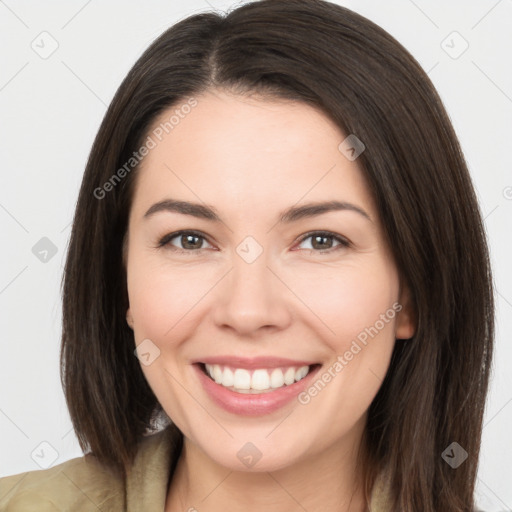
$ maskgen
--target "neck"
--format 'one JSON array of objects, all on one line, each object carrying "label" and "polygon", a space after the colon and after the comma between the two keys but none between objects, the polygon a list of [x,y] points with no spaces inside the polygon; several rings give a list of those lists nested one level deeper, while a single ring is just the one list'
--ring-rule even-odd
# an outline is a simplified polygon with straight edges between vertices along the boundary
[{"label": "neck", "polygon": [[363,512],[367,510],[364,498],[362,468],[357,466],[357,451],[361,442],[361,432],[358,428],[356,443],[354,437],[342,439],[336,446],[330,446],[328,450],[303,458],[293,464],[275,471],[237,471],[218,465],[198,446],[185,437],[182,451],[169,488],[165,512],[175,512],[207,510],[213,512],[242,509],[248,512],[295,512],[301,509],[311,512],[322,512],[326,510],[340,512]]}]

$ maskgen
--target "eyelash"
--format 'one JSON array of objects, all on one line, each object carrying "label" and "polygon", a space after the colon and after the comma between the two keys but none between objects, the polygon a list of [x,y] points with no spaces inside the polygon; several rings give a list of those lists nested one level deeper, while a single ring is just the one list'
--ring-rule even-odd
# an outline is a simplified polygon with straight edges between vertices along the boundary
[{"label": "eyelash", "polygon": [[[187,252],[188,256],[206,249],[189,250],[180,249],[170,244],[170,241],[175,238],[182,235],[194,235],[207,241],[207,237],[201,233],[193,230],[183,230],[175,232],[166,235],[160,239],[156,248],[168,247],[171,251],[182,254]],[[302,236],[298,243],[299,244],[315,235],[331,238],[339,242],[339,245],[325,250],[305,249],[313,252],[323,254],[330,253],[340,249],[346,248],[351,246],[351,243],[346,239],[334,233],[326,231],[310,231]]]}]

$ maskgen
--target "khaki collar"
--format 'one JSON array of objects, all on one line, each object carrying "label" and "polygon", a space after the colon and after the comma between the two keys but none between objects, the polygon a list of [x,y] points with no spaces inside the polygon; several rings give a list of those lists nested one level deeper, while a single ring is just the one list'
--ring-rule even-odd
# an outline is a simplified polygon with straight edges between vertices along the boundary
[{"label": "khaki collar", "polygon": [[373,487],[370,504],[370,512],[391,512],[392,501],[392,497],[390,479],[391,474],[388,469],[381,472],[378,476]]},{"label": "khaki collar", "polygon": [[130,471],[127,476],[125,495],[127,511],[164,512],[171,469],[171,462],[178,448],[173,440],[176,431],[169,427],[157,433],[147,436],[142,441]]}]

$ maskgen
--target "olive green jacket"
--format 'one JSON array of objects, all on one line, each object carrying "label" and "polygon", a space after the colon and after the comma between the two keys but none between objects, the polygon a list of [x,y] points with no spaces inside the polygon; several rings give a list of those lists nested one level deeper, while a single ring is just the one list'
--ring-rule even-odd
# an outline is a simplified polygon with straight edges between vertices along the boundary
[{"label": "olive green jacket", "polygon": [[[97,462],[96,458],[90,455],[75,458],[45,470],[31,471],[6,477],[0,479],[0,512],[110,512],[119,511],[164,512],[169,480],[173,446],[167,429],[144,438],[137,453],[133,466],[125,484]],[[377,483],[372,494],[371,512],[389,512],[389,500],[388,493],[381,477]]]}]

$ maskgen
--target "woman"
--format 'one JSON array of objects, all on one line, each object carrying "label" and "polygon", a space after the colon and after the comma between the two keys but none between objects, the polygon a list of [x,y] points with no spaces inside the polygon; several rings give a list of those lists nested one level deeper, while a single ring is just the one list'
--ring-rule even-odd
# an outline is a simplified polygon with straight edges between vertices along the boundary
[{"label": "woman", "polygon": [[347,9],[319,0],[264,0],[239,7],[224,17],[211,13],[192,16],[171,27],[150,46],[126,77],[108,110],[92,148],[78,199],[63,281],[62,380],[73,425],[85,456],[45,470],[0,479],[0,510],[144,510],[304,510],[456,512],[474,510],[473,496],[493,344],[493,297],[488,252],[475,194],[457,139],[440,100],[429,79],[409,53],[381,28]]}]

